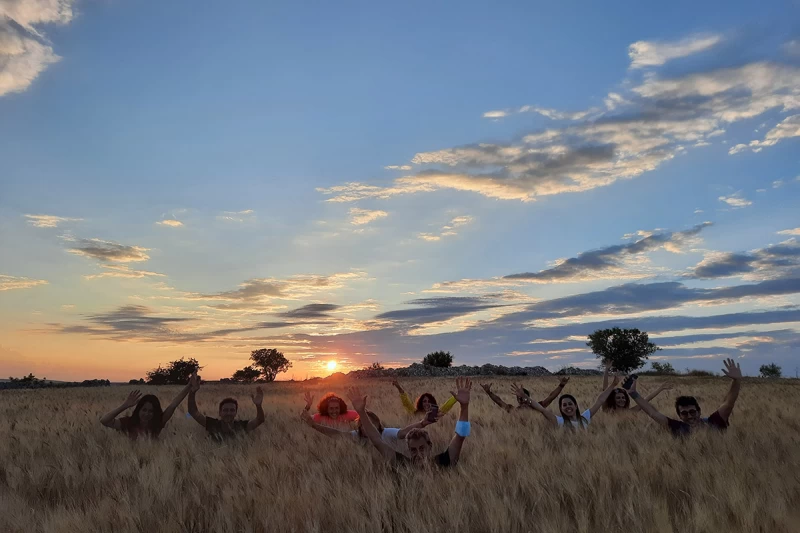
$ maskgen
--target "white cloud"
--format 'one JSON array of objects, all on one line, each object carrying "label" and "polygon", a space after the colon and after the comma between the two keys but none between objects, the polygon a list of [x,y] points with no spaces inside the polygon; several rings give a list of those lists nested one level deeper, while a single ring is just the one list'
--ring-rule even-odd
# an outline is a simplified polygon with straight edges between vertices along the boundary
[{"label": "white cloud", "polygon": [[229,222],[237,222],[241,223],[255,219],[255,212],[251,209],[244,210],[235,212],[226,211],[216,217],[219,220]]},{"label": "white cloud", "polygon": [[740,193],[738,193],[728,196],[720,196],[718,199],[723,202],[734,208],[741,208],[746,207],[752,205],[753,202],[742,197]]},{"label": "white cloud", "polygon": [[440,236],[429,233],[419,233],[418,236],[419,239],[424,240],[429,242],[433,242],[441,240]]},{"label": "white cloud", "polygon": [[407,171],[412,169],[413,168],[409,165],[388,165],[390,166],[385,166],[384,169],[389,170],[400,170]]},{"label": "white cloud", "polygon": [[82,239],[76,240],[66,239],[70,242],[76,242],[68,251],[74,254],[95,259],[102,262],[112,262],[121,263],[146,261],[151,257],[146,253],[149,249],[137,246],[130,246],[108,241],[97,239]]},{"label": "white cloud", "polygon": [[784,230],[782,230],[777,232],[778,234],[785,235],[796,235],[800,236],[800,227],[797,228]]},{"label": "white cloud", "polygon": [[472,216],[463,215],[455,217],[447,224],[443,226],[439,234],[429,233],[419,233],[418,236],[419,239],[431,242],[439,241],[443,237],[455,236],[457,233],[456,229],[469,224],[474,220]]},{"label": "white cloud", "polygon": [[710,49],[719,43],[723,39],[718,35],[696,35],[674,42],[642,41],[638,41],[629,45],[628,54],[631,60],[630,68],[635,69],[662,65],[670,60],[684,57]]},{"label": "white cloud", "polygon": [[48,282],[44,280],[37,280],[24,277],[18,277],[0,274],[0,291],[4,291],[18,289],[25,289],[48,284]]},{"label": "white cloud", "polygon": [[156,224],[164,226],[175,227],[181,227],[185,225],[181,222],[177,220],[173,219],[165,219],[163,220],[156,223]]},{"label": "white cloud", "polygon": [[72,5],[75,0],[1,0],[0,5],[0,96],[11,93],[24,91],[48,66],[60,60],[36,26],[43,24],[68,24],[73,18]]},{"label": "white cloud", "polygon": [[701,209],[695,209],[694,214],[702,214],[704,211]]},{"label": "white cloud", "polygon": [[[772,146],[785,139],[796,137],[800,137],[800,114],[787,117],[766,134],[763,141],[754,140],[747,144],[738,144],[729,150],[729,154],[733,155],[747,148],[755,152],[759,152],[763,147]],[[773,187],[778,188],[774,185],[779,183],[778,187],[784,183],[780,180],[773,182]]]},{"label": "white cloud", "polygon": [[354,207],[349,210],[350,220],[351,224],[356,225],[365,225],[378,219],[389,216],[387,212],[379,210],[368,210]]},{"label": "white cloud", "polygon": [[494,119],[503,118],[507,116],[508,116],[509,112],[501,110],[497,110],[493,111],[489,111],[483,114],[483,118],[487,118]]},{"label": "white cloud", "polygon": [[772,188],[776,189],[781,187],[785,184],[783,180],[774,180],[772,184]]},{"label": "white cloud", "polygon": [[39,215],[25,214],[24,217],[28,219],[28,223],[34,227],[43,228],[56,228],[61,224],[67,222],[73,222],[80,221],[83,219],[77,218],[60,217],[51,215]]},{"label": "white cloud", "polygon": [[85,275],[84,278],[88,280],[113,277],[114,278],[141,279],[145,277],[165,277],[165,275],[159,273],[147,271],[130,269],[127,265],[107,265],[100,265],[104,270],[102,273],[90,275]]},{"label": "white cloud", "polygon": [[583,119],[599,110],[595,108],[578,112],[565,112],[549,108],[545,108],[537,106],[525,105],[517,109],[509,110],[496,110],[485,112],[482,118],[497,119],[506,117],[513,114],[526,113],[537,113],[552,120],[570,120],[574,121]]}]

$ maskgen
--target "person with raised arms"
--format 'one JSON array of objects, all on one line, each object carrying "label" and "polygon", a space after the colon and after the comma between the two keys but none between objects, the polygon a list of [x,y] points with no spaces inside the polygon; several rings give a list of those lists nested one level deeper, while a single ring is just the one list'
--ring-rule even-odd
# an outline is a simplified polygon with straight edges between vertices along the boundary
[{"label": "person with raised arms", "polygon": [[615,376],[611,385],[606,388],[597,398],[595,402],[592,406],[581,413],[578,406],[578,403],[574,396],[567,394],[562,395],[559,399],[559,410],[561,416],[557,416],[537,402],[533,400],[526,393],[521,385],[512,385],[512,390],[520,400],[529,406],[538,411],[549,421],[554,425],[560,427],[566,427],[572,430],[579,428],[583,429],[588,427],[593,416],[598,412],[613,390],[619,382],[619,377]]},{"label": "person with raised arms", "polygon": [[[623,387],[616,387],[612,392],[603,406],[602,411],[617,414],[639,411],[641,409],[638,405],[631,407],[630,405],[631,401],[628,393]],[[670,382],[664,382],[653,392],[646,397],[646,401],[651,401],[662,392],[672,390],[673,386]],[[603,385],[603,391],[608,387],[609,373],[609,368],[605,365]]]},{"label": "person with raised arms", "polygon": [[200,387],[200,379],[195,371],[190,379],[190,387],[188,403],[188,412],[194,420],[204,427],[210,437],[218,442],[222,442],[228,439],[236,437],[256,429],[264,422],[265,418],[262,406],[263,400],[263,390],[259,385],[251,398],[258,412],[256,418],[251,420],[237,420],[238,408],[238,402],[233,398],[225,398],[219,404],[219,419],[203,415],[198,409],[196,402],[196,393]]},{"label": "person with raised arms", "polygon": [[470,432],[469,413],[470,394],[472,383],[470,379],[461,377],[456,380],[457,392],[451,394],[460,405],[460,415],[455,428],[455,433],[447,449],[437,455],[432,453],[433,447],[429,434],[425,429],[419,428],[411,430],[406,436],[408,451],[402,453],[395,450],[382,439],[379,431],[373,424],[366,412],[367,396],[357,388],[350,388],[347,394],[354,407],[361,417],[363,431],[372,444],[383,456],[389,462],[396,465],[408,465],[430,467],[434,466],[445,467],[455,466],[458,462],[463,444]]},{"label": "person with raised arms", "polygon": [[674,436],[685,436],[702,427],[712,428],[724,431],[729,427],[729,418],[733,410],[741,388],[742,374],[740,366],[732,359],[724,360],[725,367],[722,371],[724,375],[732,380],[730,388],[722,405],[706,419],[701,416],[701,407],[694,396],[681,396],[676,399],[675,404],[676,412],[680,420],[672,419],[661,413],[636,391],[636,380],[633,380],[629,394],[645,413],[658,423],[671,431]]},{"label": "person with raised arms", "polygon": [[422,393],[413,404],[408,394],[399,383],[396,379],[392,381],[392,385],[397,389],[400,394],[401,403],[408,414],[413,415],[423,414],[429,412],[432,408],[436,407],[439,413],[443,415],[448,413],[457,402],[455,398],[451,396],[443,405],[439,406],[434,396],[428,392]]},{"label": "person with raised arms", "polygon": [[[405,449],[405,439],[409,432],[415,429],[421,429],[438,421],[438,417],[432,420],[427,416],[420,421],[407,426],[404,428],[386,428],[377,414],[371,411],[367,411],[367,415],[380,434],[383,441],[397,450]],[[365,444],[370,442],[364,432],[363,425],[360,418],[356,429],[350,431],[320,424],[314,421],[308,409],[304,409],[301,413],[301,420],[312,428],[326,436],[336,438],[351,438],[355,441]]]},{"label": "person with raised arms", "polygon": [[[313,421],[318,424],[333,427],[345,425],[358,420],[359,416],[357,412],[353,410],[349,410],[347,404],[343,399],[331,392],[326,394],[320,401],[317,406],[317,411],[313,416]],[[304,396],[306,401],[305,411],[309,411],[313,403],[314,397],[310,392],[305,392]]]},{"label": "person with raised arms", "polygon": [[[188,383],[175,398],[169,406],[163,411],[159,400],[155,395],[149,394],[143,396],[138,389],[131,392],[121,406],[103,416],[100,421],[103,425],[126,434],[130,439],[135,440],[140,436],[154,438],[158,438],[163,429],[172,417],[177,408],[190,391],[190,386]],[[132,416],[117,418],[123,411],[135,406]]]},{"label": "person with raised arms", "polygon": [[[523,408],[527,409],[531,407],[518,397],[517,398],[518,405],[516,407],[503,401],[498,395],[491,390],[492,383],[481,384],[481,386],[493,402],[508,412],[510,412],[514,409],[518,409]],[[568,377],[562,377],[559,384],[557,386],[546,398],[538,402],[543,407],[548,407],[558,396],[563,390],[570,378]],[[526,396],[530,396],[528,389],[522,388]]]}]

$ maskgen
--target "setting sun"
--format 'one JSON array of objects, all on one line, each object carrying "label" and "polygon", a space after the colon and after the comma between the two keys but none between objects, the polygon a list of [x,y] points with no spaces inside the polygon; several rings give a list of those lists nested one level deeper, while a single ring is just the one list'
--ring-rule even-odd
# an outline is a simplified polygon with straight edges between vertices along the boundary
[{"label": "setting sun", "polygon": [[335,370],[337,366],[337,362],[333,360],[327,363],[327,368],[330,372],[331,371]]}]

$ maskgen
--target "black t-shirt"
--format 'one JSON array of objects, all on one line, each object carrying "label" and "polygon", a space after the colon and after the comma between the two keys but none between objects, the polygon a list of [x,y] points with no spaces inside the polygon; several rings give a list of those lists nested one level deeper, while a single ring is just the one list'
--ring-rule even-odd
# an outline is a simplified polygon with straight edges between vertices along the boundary
[{"label": "black t-shirt", "polygon": [[[728,422],[722,418],[718,411],[715,411],[710,417],[701,419],[701,423],[700,427],[710,427],[718,430],[723,431],[729,426]],[[668,424],[670,430],[674,436],[684,436],[690,434],[694,428],[686,423],[679,420],[668,418]]]},{"label": "black t-shirt", "polygon": [[[449,450],[446,450],[442,453],[435,456],[434,455],[433,464],[442,467],[448,467],[452,466],[449,454]],[[396,452],[396,460],[397,464],[402,465],[411,465],[412,459],[401,453]]]},{"label": "black t-shirt", "polygon": [[211,417],[206,417],[206,423],[205,428],[211,438],[219,442],[221,442],[229,438],[233,438],[246,432],[249,420],[235,420],[231,426],[229,426],[218,419]]}]

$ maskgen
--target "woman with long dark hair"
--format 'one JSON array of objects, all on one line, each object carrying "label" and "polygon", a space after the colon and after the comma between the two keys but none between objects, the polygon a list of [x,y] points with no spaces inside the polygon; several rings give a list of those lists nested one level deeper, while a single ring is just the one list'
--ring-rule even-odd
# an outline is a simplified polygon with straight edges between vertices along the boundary
[{"label": "woman with long dark hair", "polygon": [[538,411],[554,425],[561,427],[566,427],[572,430],[576,428],[584,429],[588,426],[592,418],[601,408],[619,382],[619,377],[615,376],[611,385],[606,388],[598,397],[592,406],[581,413],[579,408],[578,403],[574,396],[567,394],[562,395],[559,399],[559,408],[560,416],[556,416],[550,410],[543,407],[537,402],[531,399],[525,392],[521,385],[512,385],[512,389],[519,399],[524,403]]},{"label": "woman with long dark hair", "polygon": [[[614,388],[603,406],[603,411],[617,414],[641,410],[639,406],[630,407],[631,401],[629,394],[623,387]],[[662,392],[667,391],[672,389],[672,384],[668,382],[664,382],[653,392],[644,398],[649,402],[651,401]],[[607,365],[604,370],[603,391],[608,387],[609,371]]]},{"label": "woman with long dark hair", "polygon": [[422,394],[412,403],[410,397],[397,380],[393,380],[392,385],[397,389],[400,394],[401,403],[408,414],[415,415],[426,413],[437,405],[439,414],[443,415],[448,413],[456,403],[456,399],[451,395],[443,405],[438,405],[434,396],[430,393],[426,392]]},{"label": "woman with long dark hair", "polygon": [[[164,411],[159,400],[154,394],[142,395],[139,390],[132,391],[121,406],[103,416],[99,422],[105,426],[125,433],[130,439],[135,440],[140,436],[153,438],[157,438],[172,416],[175,410],[189,392],[191,386],[187,385]],[[116,418],[123,412],[134,406],[134,412],[128,417]]]}]

